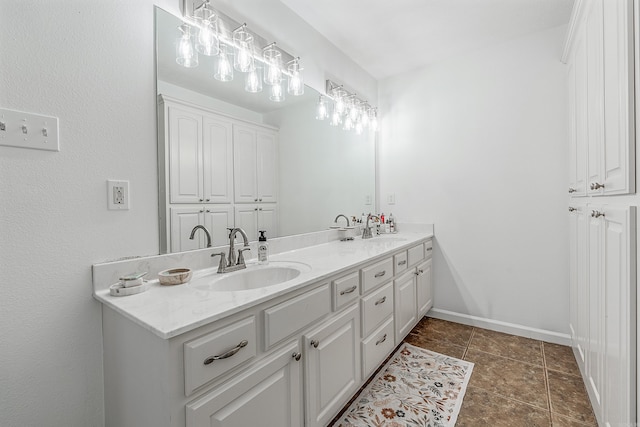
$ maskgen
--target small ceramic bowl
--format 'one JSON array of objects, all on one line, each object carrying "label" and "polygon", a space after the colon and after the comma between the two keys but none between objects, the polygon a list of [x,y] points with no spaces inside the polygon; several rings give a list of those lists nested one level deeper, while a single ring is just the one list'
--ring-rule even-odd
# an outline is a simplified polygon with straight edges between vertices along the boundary
[{"label": "small ceramic bowl", "polygon": [[159,281],[161,285],[177,285],[187,283],[190,279],[192,275],[192,271],[187,268],[176,268],[163,271],[158,274]]}]

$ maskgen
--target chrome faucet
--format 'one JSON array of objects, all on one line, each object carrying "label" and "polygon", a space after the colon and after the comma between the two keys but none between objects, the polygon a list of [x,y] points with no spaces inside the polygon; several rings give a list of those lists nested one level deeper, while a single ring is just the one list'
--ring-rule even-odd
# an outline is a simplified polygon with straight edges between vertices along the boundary
[{"label": "chrome faucet", "polygon": [[[220,256],[220,262],[218,268],[218,273],[223,273],[235,271],[246,268],[246,265],[243,252],[250,250],[247,233],[240,228],[229,228],[230,233],[229,236],[230,241],[229,248],[228,257],[225,257],[225,252],[215,253],[210,256]],[[237,232],[240,232],[244,241],[244,247],[238,250],[238,256],[236,261],[235,248],[235,242],[234,242]]]},{"label": "chrome faucet", "polygon": [[206,235],[207,243],[206,247],[208,248],[212,246],[212,240],[210,232],[203,226],[201,225],[196,225],[192,230],[189,238],[190,240],[194,240],[195,234],[198,229],[199,229],[203,230]]},{"label": "chrome faucet", "polygon": [[375,218],[379,220],[379,217],[371,214],[370,213],[367,217],[366,224],[363,231],[362,239],[368,239],[373,237],[371,229],[369,225],[369,220],[373,218]]},{"label": "chrome faucet", "polygon": [[334,221],[334,223],[337,223],[337,220],[341,217],[345,218],[347,223],[347,227],[351,226],[350,225],[350,223],[348,217],[343,214],[338,214],[340,215],[337,215]]}]

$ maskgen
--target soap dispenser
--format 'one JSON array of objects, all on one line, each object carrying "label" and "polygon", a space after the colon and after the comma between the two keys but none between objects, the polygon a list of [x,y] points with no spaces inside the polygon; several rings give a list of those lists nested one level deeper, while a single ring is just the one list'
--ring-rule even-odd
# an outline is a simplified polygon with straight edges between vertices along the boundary
[{"label": "soap dispenser", "polygon": [[258,264],[268,264],[268,248],[269,244],[267,243],[267,239],[265,235],[266,230],[260,230],[259,232],[260,234],[258,244]]}]

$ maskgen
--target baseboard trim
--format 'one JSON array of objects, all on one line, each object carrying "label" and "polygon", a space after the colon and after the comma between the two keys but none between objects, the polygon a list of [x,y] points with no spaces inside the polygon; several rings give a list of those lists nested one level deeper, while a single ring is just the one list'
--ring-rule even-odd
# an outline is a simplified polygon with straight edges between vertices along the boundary
[{"label": "baseboard trim", "polygon": [[571,340],[570,335],[541,329],[533,328],[521,325],[489,319],[435,308],[427,312],[427,316],[481,328],[525,337],[562,345],[571,346]]}]

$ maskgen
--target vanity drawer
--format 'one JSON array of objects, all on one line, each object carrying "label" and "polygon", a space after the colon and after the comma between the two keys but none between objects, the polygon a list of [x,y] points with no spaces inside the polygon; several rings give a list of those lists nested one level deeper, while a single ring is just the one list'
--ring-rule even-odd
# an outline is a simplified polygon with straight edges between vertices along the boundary
[{"label": "vanity drawer", "polygon": [[425,256],[425,248],[424,244],[421,244],[416,246],[409,249],[408,252],[408,266],[412,266],[423,260]]},{"label": "vanity drawer", "polygon": [[265,343],[265,351],[285,338],[314,321],[331,312],[331,291],[328,283],[300,295],[284,302],[276,305],[264,311]]},{"label": "vanity drawer", "polygon": [[362,289],[362,295],[374,289],[379,285],[392,278],[393,276],[393,258],[389,258],[367,267],[366,267],[361,270],[361,275],[362,279],[361,283]]},{"label": "vanity drawer", "polygon": [[366,339],[362,341],[362,362],[363,378],[367,378],[391,352],[394,347],[394,328],[393,317],[390,317],[373,333]]},{"label": "vanity drawer", "polygon": [[379,326],[382,321],[393,313],[394,304],[393,297],[394,296],[393,283],[391,282],[367,296],[362,298],[361,310],[362,326],[362,336],[365,337],[369,335],[373,330]]},{"label": "vanity drawer", "polygon": [[407,252],[405,251],[394,256],[394,274],[396,275],[404,271],[408,268],[408,259]]},{"label": "vanity drawer", "polygon": [[432,257],[433,245],[432,240],[430,240],[424,243],[425,251],[425,256],[426,258],[430,258]]},{"label": "vanity drawer", "polygon": [[246,361],[256,356],[257,351],[256,338],[256,327],[255,316],[252,316],[184,344],[185,395],[187,396],[204,384],[227,372]]},{"label": "vanity drawer", "polygon": [[355,300],[359,297],[359,272],[356,271],[333,281],[333,308],[335,312],[340,308]]}]

